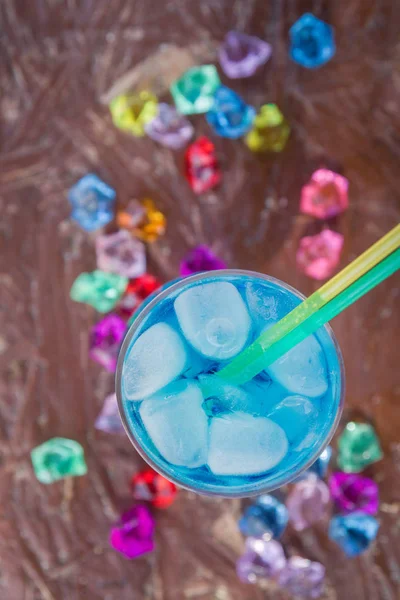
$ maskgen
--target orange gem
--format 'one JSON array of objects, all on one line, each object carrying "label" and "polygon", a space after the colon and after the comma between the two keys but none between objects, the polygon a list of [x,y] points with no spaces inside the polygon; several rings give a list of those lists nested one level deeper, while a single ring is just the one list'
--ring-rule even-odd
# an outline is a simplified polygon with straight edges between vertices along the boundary
[{"label": "orange gem", "polygon": [[119,227],[127,229],[138,238],[145,242],[152,242],[165,233],[166,225],[166,219],[164,214],[157,210],[153,200],[146,198],[140,201],[134,199],[130,201],[125,209],[117,213],[117,223]]}]

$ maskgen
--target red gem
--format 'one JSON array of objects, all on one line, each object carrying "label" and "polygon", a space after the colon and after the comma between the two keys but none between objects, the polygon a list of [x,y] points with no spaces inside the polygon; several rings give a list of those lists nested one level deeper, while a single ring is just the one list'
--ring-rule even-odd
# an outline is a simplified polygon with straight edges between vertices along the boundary
[{"label": "red gem", "polygon": [[155,508],[167,508],[173,503],[177,494],[177,487],[172,483],[159,474],[152,470],[148,469],[138,473],[132,478],[133,494],[135,499],[141,501],[145,500],[150,502]]},{"label": "red gem", "polygon": [[131,316],[142,302],[151,294],[159,288],[162,284],[157,278],[152,275],[146,273],[140,277],[130,280],[125,291],[124,295],[121,300],[118,307],[118,312],[127,318]]},{"label": "red gem", "polygon": [[200,194],[214,187],[220,182],[221,174],[216,157],[214,144],[207,137],[202,137],[188,147],[185,156],[185,174],[191,187],[196,194]]}]

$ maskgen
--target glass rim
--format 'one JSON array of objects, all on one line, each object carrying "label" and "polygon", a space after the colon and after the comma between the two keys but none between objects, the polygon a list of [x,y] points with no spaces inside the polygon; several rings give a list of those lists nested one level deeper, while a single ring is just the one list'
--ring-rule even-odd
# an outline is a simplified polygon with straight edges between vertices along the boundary
[{"label": "glass rim", "polygon": [[254,271],[237,269],[224,269],[203,272],[177,279],[170,285],[159,293],[140,311],[130,327],[124,339],[119,352],[115,380],[115,390],[121,421],[130,441],[138,453],[149,466],[164,477],[179,487],[201,495],[228,498],[248,498],[271,492],[295,480],[313,464],[329,444],[336,430],[341,418],[345,393],[345,374],[343,357],[337,340],[329,323],[322,326],[326,331],[333,344],[338,359],[340,374],[340,392],[338,400],[338,409],[327,436],[324,442],[302,467],[293,474],[289,475],[271,486],[265,485],[253,490],[239,491],[224,491],[209,489],[205,490],[183,483],[179,478],[174,476],[161,466],[153,461],[133,434],[126,416],[122,395],[122,371],[125,355],[130,345],[131,340],[147,316],[159,302],[184,285],[205,279],[213,278],[217,276],[242,275],[264,280],[278,285],[291,292],[297,297],[303,300],[307,297],[290,285],[272,276]]}]

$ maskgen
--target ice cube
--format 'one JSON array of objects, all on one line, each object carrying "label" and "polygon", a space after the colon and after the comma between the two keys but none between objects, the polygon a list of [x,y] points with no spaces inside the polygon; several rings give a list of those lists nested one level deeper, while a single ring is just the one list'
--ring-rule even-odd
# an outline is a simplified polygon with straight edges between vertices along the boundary
[{"label": "ice cube", "polygon": [[237,289],[230,282],[211,282],[196,286],[182,292],[174,302],[174,306],[180,326],[187,340],[195,349],[206,357],[218,360],[230,359],[240,352],[245,345],[250,331],[251,323],[247,308]]},{"label": "ice cube", "polygon": [[188,358],[188,348],[182,336],[166,323],[160,322],[152,326],[139,337],[127,354],[122,373],[123,390],[127,400],[141,400],[153,394],[171,382],[186,369]]},{"label": "ice cube", "polygon": [[280,317],[278,315],[278,298],[266,287],[255,283],[247,282],[245,288],[245,297],[251,314],[253,318],[260,318],[265,323],[271,320],[271,324],[278,321]]},{"label": "ice cube", "polygon": [[200,375],[198,379],[207,406],[207,410],[210,414],[215,415],[222,413],[228,413],[237,411],[252,412],[252,408],[253,400],[251,395],[239,386],[232,385],[215,375]]},{"label": "ice cube", "polygon": [[268,418],[254,417],[243,412],[238,412],[221,417],[212,418],[210,429],[208,464],[212,472],[217,475],[255,475],[272,469],[282,461],[288,450],[288,441],[284,430]]},{"label": "ice cube", "polygon": [[310,336],[300,343],[295,346],[275,362],[268,366],[267,373],[290,393],[303,395],[307,397],[314,398],[320,397],[326,393],[328,388],[328,379],[324,354],[322,349],[319,343],[314,336]]},{"label": "ice cube", "polygon": [[182,379],[172,383],[150,398],[143,401],[139,410],[143,423],[151,440],[163,458],[172,464],[192,468],[201,466],[206,462],[207,454],[208,421],[205,413],[202,408],[203,398],[200,387],[195,380]]},{"label": "ice cube", "polygon": [[306,438],[310,431],[314,429],[317,421],[318,411],[318,406],[305,397],[297,395],[288,396],[278,403],[268,415],[271,420],[281,426],[285,431],[290,443],[297,444]]}]

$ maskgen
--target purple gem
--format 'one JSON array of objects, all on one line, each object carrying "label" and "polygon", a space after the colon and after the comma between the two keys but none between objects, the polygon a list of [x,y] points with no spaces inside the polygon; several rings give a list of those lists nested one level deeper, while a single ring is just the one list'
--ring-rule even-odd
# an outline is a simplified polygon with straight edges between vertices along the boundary
[{"label": "purple gem", "polygon": [[145,131],[149,137],[163,145],[175,149],[179,149],[184,147],[194,135],[194,128],[188,119],[179,113],[174,107],[162,102],[158,106],[158,114],[154,119],[145,125]]},{"label": "purple gem", "polygon": [[115,233],[108,235],[99,235],[96,239],[97,268],[106,272],[111,272],[127,278],[134,278],[143,275],[146,270],[146,263],[145,248],[143,243],[135,238],[124,228]]},{"label": "purple gem", "polygon": [[145,553],[153,551],[154,547],[154,543],[153,539],[154,533],[154,520],[150,512],[146,506],[141,505],[137,505],[126,512],[121,516],[120,520],[112,529],[110,537],[110,543],[113,548],[128,558],[133,559]]},{"label": "purple gem", "polygon": [[227,76],[234,79],[239,78],[243,78],[252,76],[260,66],[267,62],[271,55],[272,51],[271,45],[257,37],[248,35],[235,31],[231,31],[226,34],[224,41],[221,45],[219,51],[219,60],[222,68]]},{"label": "purple gem", "polygon": [[227,268],[226,264],[220,259],[205,245],[201,245],[191,250],[181,263],[180,268],[180,272],[181,276],[187,276],[196,273],[206,271],[223,269]]},{"label": "purple gem", "polygon": [[95,428],[109,433],[123,433],[124,429],[122,423],[119,412],[116,394],[114,393],[106,397],[101,411],[95,422]]},{"label": "purple gem", "polygon": [[90,348],[89,354],[91,358],[106,368],[109,372],[115,372],[119,350],[127,328],[126,324],[121,318],[114,314],[108,314],[92,328]]},{"label": "purple gem", "polygon": [[318,598],[321,594],[323,589],[325,573],[325,567],[321,564],[317,562],[313,562],[304,558],[297,556],[293,556],[287,561],[285,566],[280,573],[278,581],[281,586],[285,588],[293,595],[305,598]]},{"label": "purple gem", "polygon": [[329,503],[330,497],[329,490],[326,484],[315,476],[311,474],[305,479],[300,481],[294,485],[286,500],[286,504],[289,514],[289,518],[293,526],[297,531],[301,531],[319,520],[325,516]]},{"label": "purple gem", "polygon": [[285,565],[286,561],[283,549],[280,543],[274,540],[269,540],[250,537],[246,539],[244,554],[238,560],[236,566],[237,573],[240,580],[246,583],[255,583],[260,579],[276,577]]},{"label": "purple gem", "polygon": [[331,494],[339,510],[345,513],[357,511],[373,515],[378,512],[379,504],[379,492],[377,484],[371,479],[356,474],[337,472],[332,474],[329,483]]}]

